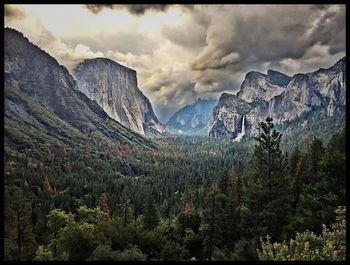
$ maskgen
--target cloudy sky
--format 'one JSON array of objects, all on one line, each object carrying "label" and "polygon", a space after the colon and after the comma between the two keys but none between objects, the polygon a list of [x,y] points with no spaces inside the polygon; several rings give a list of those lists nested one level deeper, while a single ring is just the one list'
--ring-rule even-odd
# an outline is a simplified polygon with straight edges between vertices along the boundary
[{"label": "cloudy sky", "polygon": [[139,87],[150,100],[159,119],[165,123],[171,114],[181,107],[194,101],[198,98],[216,98],[223,92],[236,93],[247,72],[253,70],[266,73],[267,69],[275,69],[290,75],[300,72],[309,72],[321,67],[329,67],[345,55],[345,5],[151,5],[5,5],[5,26],[14,28],[24,33],[26,37],[56,58],[59,62],[70,69],[84,58],[106,57],[137,70]]}]

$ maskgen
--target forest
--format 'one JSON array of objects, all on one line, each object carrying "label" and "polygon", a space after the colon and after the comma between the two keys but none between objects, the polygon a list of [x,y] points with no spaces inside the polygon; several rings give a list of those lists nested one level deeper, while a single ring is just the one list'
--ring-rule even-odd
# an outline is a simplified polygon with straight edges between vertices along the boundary
[{"label": "forest", "polygon": [[186,260],[196,261],[209,260],[345,260],[346,244],[346,196],[345,129],[335,133],[326,141],[309,133],[307,144],[299,144],[296,138],[291,145],[275,127],[272,118],[260,123],[261,134],[254,138],[245,138],[239,143],[227,140],[211,141],[204,137],[175,136],[153,139],[154,147],[149,149],[105,140],[97,141],[91,138],[88,144],[76,145],[63,142],[29,142],[26,146],[4,145],[4,260]]}]

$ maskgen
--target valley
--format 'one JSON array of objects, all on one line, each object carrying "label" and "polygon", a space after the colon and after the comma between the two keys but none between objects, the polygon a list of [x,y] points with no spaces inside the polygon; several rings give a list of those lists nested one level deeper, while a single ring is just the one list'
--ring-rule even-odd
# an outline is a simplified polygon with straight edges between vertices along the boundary
[{"label": "valley", "polygon": [[[346,166],[345,144],[346,134],[346,57],[310,72],[288,75],[270,68],[264,73],[248,70],[236,93],[225,90],[216,98],[202,99],[193,93],[193,103],[183,104],[163,123],[158,119],[151,102],[138,82],[136,71],[108,58],[100,57],[79,59],[73,68],[67,68],[18,30],[5,28],[4,65],[4,260],[9,261],[109,261],[139,260],[154,261],[202,261],[313,260],[345,260]],[[154,88],[164,100],[164,84]]]}]

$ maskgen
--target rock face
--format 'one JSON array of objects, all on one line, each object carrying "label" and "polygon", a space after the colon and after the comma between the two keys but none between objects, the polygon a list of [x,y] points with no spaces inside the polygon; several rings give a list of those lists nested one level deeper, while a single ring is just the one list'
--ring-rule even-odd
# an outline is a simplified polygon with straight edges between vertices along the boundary
[{"label": "rock face", "polygon": [[290,77],[279,72],[271,70],[269,70],[267,75],[257,72],[253,71],[247,73],[245,79],[242,84],[240,90],[237,95],[240,98],[248,102],[251,102],[256,99],[260,99],[268,101],[269,100],[285,91],[286,87],[290,81]]},{"label": "rock face", "polygon": [[4,64],[5,84],[5,124],[7,140],[15,136],[15,130],[10,130],[9,124],[20,126],[30,129],[30,128],[55,135],[59,140],[78,137],[84,138],[88,134],[93,133],[101,137],[126,143],[133,143],[143,145],[148,145],[149,141],[128,129],[112,119],[93,101],[79,91],[76,82],[65,67],[58,64],[56,60],[37,46],[33,44],[18,31],[7,28],[4,31],[4,54],[5,60]]},{"label": "rock face", "polygon": [[268,106],[267,102],[259,99],[257,99],[250,103],[243,100],[236,96],[231,94],[223,93],[221,96],[217,105],[213,111],[212,118],[209,125],[209,131],[208,129],[209,138],[214,139],[227,138],[234,139],[242,132],[243,116],[245,120],[244,124],[245,126],[244,131],[247,132],[254,131],[258,128],[253,127],[258,123],[259,117],[267,114]]},{"label": "rock face", "polygon": [[153,111],[151,103],[148,99],[139,89],[137,83],[136,71],[121,65],[111,60],[104,58],[98,58],[94,59],[89,59],[82,62],[73,70],[73,74],[77,82],[79,90],[81,91],[91,99],[96,101],[104,110],[109,116],[125,126],[142,135],[151,135],[164,133],[166,130],[162,124],[158,120]]},{"label": "rock face", "polygon": [[212,113],[214,107],[217,103],[217,100],[203,100],[199,98],[197,101],[178,110],[175,114],[171,116],[166,124],[170,132],[174,134],[193,135],[206,135],[208,130],[208,126]]},{"label": "rock face", "polygon": [[281,124],[295,120],[312,111],[316,108],[325,110],[326,115],[331,116],[336,115],[336,113],[345,113],[346,103],[346,82],[345,78],[346,64],[346,58],[344,57],[331,67],[326,69],[320,69],[314,72],[303,74],[296,74],[291,78],[281,73],[275,71],[269,70],[266,75],[256,72],[249,72],[242,84],[237,96],[224,93],[222,94],[216,107],[214,108],[212,118],[210,122],[208,134],[211,139],[224,138],[235,139],[238,134],[242,132],[242,121],[245,116],[245,133],[255,135],[258,131],[258,123],[266,119],[268,116],[273,118],[275,124]]}]

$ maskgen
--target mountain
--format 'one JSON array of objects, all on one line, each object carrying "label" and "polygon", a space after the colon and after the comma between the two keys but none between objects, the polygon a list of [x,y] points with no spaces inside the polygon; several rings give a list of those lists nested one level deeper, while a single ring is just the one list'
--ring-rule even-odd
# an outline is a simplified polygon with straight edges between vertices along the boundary
[{"label": "mountain", "polygon": [[213,108],[217,104],[217,100],[203,100],[199,98],[197,101],[189,105],[187,105],[179,110],[169,118],[169,121],[165,124],[169,129],[171,133],[175,134],[196,135],[206,135],[208,128],[208,124],[210,120]]},{"label": "mountain", "polygon": [[213,111],[212,118],[210,122],[208,134],[210,139],[225,138],[235,139],[242,131],[243,119],[245,123],[245,134],[257,135],[258,131],[258,123],[264,120],[268,117],[272,117],[275,124],[286,129],[284,125],[295,122],[304,125],[309,122],[318,122],[314,118],[308,121],[306,117],[312,117],[311,112],[320,112],[322,117],[326,117],[331,118],[339,114],[345,116],[346,99],[345,95],[346,91],[345,70],[346,72],[346,56],[334,65],[326,69],[320,69],[313,72],[303,74],[299,73],[291,77],[278,72],[269,70],[266,76],[258,72],[249,72],[243,82],[237,95],[232,95],[226,93],[222,94],[217,105]]},{"label": "mountain", "polygon": [[318,106],[327,109],[327,115],[332,116],[336,113],[345,112],[346,98],[346,82],[345,77],[346,61],[345,56],[333,66],[327,69],[320,69],[314,72],[303,74],[298,74],[294,75],[286,90],[281,94],[272,100],[269,106],[269,112],[274,119],[279,123],[296,118],[305,113],[311,111],[313,107]]},{"label": "mountain", "polygon": [[291,79],[290,77],[279,72],[272,70],[268,70],[267,75],[263,74],[259,72],[252,71],[247,73],[238,93],[237,96],[242,99],[248,102],[252,102],[253,100],[258,99],[269,100],[285,91],[286,88]]},{"label": "mountain", "polygon": [[97,103],[91,100],[78,89],[76,82],[65,67],[59,64],[55,59],[25,38],[22,33],[7,27],[4,31],[4,39],[5,111],[5,142],[8,146],[21,147],[31,146],[36,143],[59,142],[73,146],[86,145],[90,138],[101,141],[112,141],[116,143],[126,143],[149,148],[154,146],[152,142],[137,134],[110,118]]},{"label": "mountain", "polygon": [[91,99],[96,101],[110,117],[136,132],[142,135],[159,135],[166,131],[165,127],[159,122],[153,111],[152,106],[149,100],[140,90],[137,83],[136,71],[105,58],[96,58],[94,59],[88,59],[83,61],[73,70],[73,74],[77,82],[79,90]]}]

